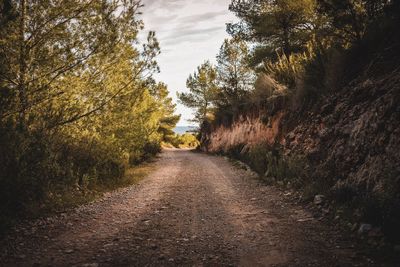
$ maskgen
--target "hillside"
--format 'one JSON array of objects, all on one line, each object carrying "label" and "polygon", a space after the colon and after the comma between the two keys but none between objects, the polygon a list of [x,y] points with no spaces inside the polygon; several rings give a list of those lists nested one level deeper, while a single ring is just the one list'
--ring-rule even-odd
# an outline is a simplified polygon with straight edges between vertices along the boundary
[{"label": "hillside", "polygon": [[275,111],[261,110],[241,114],[229,125],[215,124],[210,127],[203,127],[202,140],[202,149],[209,152],[227,154],[246,162],[267,181],[300,191],[304,201],[313,200],[316,195],[325,195],[335,211],[328,214],[332,219],[342,215],[352,222],[357,224],[368,223],[382,230],[391,241],[400,241],[400,232],[398,228],[400,221],[400,137],[400,72],[397,67],[377,76],[359,77],[337,92],[326,95],[315,104],[307,109],[299,110],[292,110],[285,105]]}]

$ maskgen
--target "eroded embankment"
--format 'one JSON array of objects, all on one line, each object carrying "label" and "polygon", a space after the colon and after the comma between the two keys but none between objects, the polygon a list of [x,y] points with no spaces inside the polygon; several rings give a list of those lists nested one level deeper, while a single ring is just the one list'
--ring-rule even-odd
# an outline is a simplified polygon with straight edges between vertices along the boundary
[{"label": "eroded embankment", "polygon": [[302,112],[286,109],[278,112],[268,118],[242,116],[229,127],[216,125],[209,133],[203,133],[203,149],[212,152],[224,152],[245,161],[263,176],[270,180],[302,190],[304,198],[311,198],[318,194],[323,194],[333,201],[338,213],[331,213],[332,217],[340,216],[348,210],[352,220],[359,223],[366,222],[381,228],[393,240],[400,240],[400,231],[398,227],[400,221],[400,74],[398,70],[383,77],[366,79],[351,84],[339,92],[324,97],[311,109]]}]

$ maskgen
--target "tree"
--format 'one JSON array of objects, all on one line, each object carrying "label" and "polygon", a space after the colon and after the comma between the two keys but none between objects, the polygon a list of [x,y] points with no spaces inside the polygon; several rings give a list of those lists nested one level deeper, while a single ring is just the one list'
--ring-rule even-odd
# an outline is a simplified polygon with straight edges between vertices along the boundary
[{"label": "tree", "polygon": [[167,142],[168,142],[174,137],[175,133],[173,130],[180,119],[181,115],[175,115],[176,104],[174,104],[172,98],[168,97],[168,91],[167,86],[163,83],[158,83],[154,91],[155,91],[157,102],[161,104],[159,108],[160,111],[163,115],[159,122],[158,132],[162,135],[162,139]]},{"label": "tree", "polygon": [[249,58],[250,56],[247,44],[239,38],[234,38],[230,39],[226,39],[220,49],[217,60],[218,85],[220,89],[219,95],[216,101],[220,109],[229,109],[234,113],[236,112],[242,99],[253,87],[255,79],[254,69],[253,71],[249,65]]},{"label": "tree", "polygon": [[140,0],[119,1],[69,0],[56,1],[48,0],[38,1],[22,0],[16,1],[0,0],[0,179],[2,186],[0,193],[1,214],[16,214],[14,207],[35,200],[41,200],[53,194],[46,194],[53,190],[70,191],[64,189],[92,186],[105,182],[115,183],[124,173],[129,164],[135,164],[158,152],[165,132],[171,131],[179,119],[165,85],[154,81],[153,74],[159,70],[156,59],[161,50],[154,32],[150,32],[146,42],[140,43],[137,36],[144,24],[138,18]]},{"label": "tree", "polygon": [[228,24],[228,32],[235,36],[239,36],[244,39],[250,41],[254,41],[264,44],[259,49],[264,50],[264,55],[272,55],[278,51],[287,55],[293,52],[301,50],[311,35],[315,27],[316,15],[315,17],[316,5],[316,0],[260,0],[233,0],[229,8],[233,12],[242,20],[238,23],[234,24]]},{"label": "tree", "polygon": [[[10,68],[7,64],[6,57],[6,52],[4,49],[0,49],[0,119],[11,109],[13,108],[14,102],[14,94],[10,87],[8,82],[1,77],[10,74]],[[10,34],[8,25],[15,21],[16,17],[15,13],[12,7],[11,1],[7,0],[0,0],[0,36],[7,36]]]},{"label": "tree", "polygon": [[335,39],[341,40],[342,45],[346,46],[352,43],[361,41],[366,31],[369,24],[384,14],[384,8],[396,1],[383,0],[322,0],[318,2],[319,13],[326,15],[329,18],[329,22],[334,32]]},{"label": "tree", "polygon": [[214,108],[213,102],[218,91],[217,80],[217,72],[214,66],[208,61],[198,67],[197,71],[187,79],[186,85],[190,92],[188,93],[177,93],[180,102],[187,107],[195,109],[195,117],[194,121],[200,123],[200,124],[210,119]]},{"label": "tree", "polygon": [[[6,25],[4,30],[7,34],[1,36],[1,49],[5,56],[4,61],[10,71],[0,73],[1,80],[16,93],[16,109],[7,115],[12,116],[18,115],[19,125],[30,124],[35,117],[37,122],[41,118],[34,113],[35,107],[40,106],[48,110],[47,115],[52,112],[52,108],[56,99],[65,99],[66,88],[60,88],[54,84],[64,79],[66,75],[79,75],[88,70],[87,62],[96,55],[110,54],[115,56],[114,50],[120,42],[133,43],[142,23],[134,18],[140,5],[139,1],[95,1],[91,0],[79,1],[75,0],[55,1],[33,1],[19,0],[11,4],[12,12],[18,17]],[[72,121],[80,116],[74,115],[68,119]]]}]

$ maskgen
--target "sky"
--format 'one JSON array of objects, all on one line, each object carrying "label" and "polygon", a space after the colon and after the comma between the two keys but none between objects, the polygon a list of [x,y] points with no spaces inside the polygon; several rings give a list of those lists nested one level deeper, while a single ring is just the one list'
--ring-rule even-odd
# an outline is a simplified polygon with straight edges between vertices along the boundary
[{"label": "sky", "polygon": [[226,23],[236,21],[234,14],[229,11],[228,7],[231,0],[141,0],[144,5],[141,11],[143,13],[141,17],[145,23],[145,27],[142,38],[149,31],[155,31],[161,47],[161,53],[157,60],[160,66],[161,72],[155,75],[156,80],[161,81],[167,84],[171,95],[177,105],[177,114],[181,114],[181,120],[178,125],[183,126],[194,125],[188,121],[193,117],[193,111],[178,103],[176,95],[176,92],[187,92],[186,83],[187,77],[196,70],[197,66],[208,60],[215,63],[215,57],[224,39],[229,37],[226,31]]}]

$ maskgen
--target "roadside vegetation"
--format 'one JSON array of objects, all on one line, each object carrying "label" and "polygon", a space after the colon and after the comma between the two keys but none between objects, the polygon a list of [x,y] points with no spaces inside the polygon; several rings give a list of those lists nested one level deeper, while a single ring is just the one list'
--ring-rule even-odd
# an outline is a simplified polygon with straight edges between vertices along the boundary
[{"label": "roadside vegetation", "polygon": [[[270,117],[282,111],[287,114],[280,126],[284,136],[286,130],[295,128],[298,122],[307,121],[311,113],[316,111],[323,100],[342,90],[363,82],[372,80],[397,71],[400,61],[399,47],[400,43],[400,6],[399,1],[381,0],[276,0],[272,1],[232,0],[229,8],[239,18],[239,22],[226,26],[231,38],[224,41],[216,58],[216,65],[207,61],[199,67],[195,73],[189,76],[187,83],[190,92],[178,95],[181,102],[187,106],[196,109],[196,120],[201,126],[201,145],[206,151],[208,143],[207,136],[219,127],[224,126],[228,129],[236,122],[253,117],[258,117],[268,126]],[[400,240],[400,232],[396,226],[400,221],[398,210],[400,206],[399,189],[399,175],[395,165],[387,165],[387,175],[379,176],[382,186],[374,189],[365,181],[352,184],[343,181],[355,170],[350,167],[346,169],[347,173],[335,173],[335,162],[332,158],[321,172],[313,172],[312,166],[325,158],[305,158],[303,151],[286,151],[283,145],[278,140],[274,145],[262,143],[250,146],[244,143],[223,152],[244,161],[269,182],[303,191],[305,199],[312,200],[317,193],[329,196],[335,205],[349,208],[350,217],[370,222],[380,227],[391,240]],[[345,186],[333,189],[340,179]],[[366,143],[362,148],[367,150],[370,144]],[[342,137],[332,135],[332,139]],[[373,152],[366,154],[368,158]],[[353,167],[360,162],[354,162]]]},{"label": "roadside vegetation", "polygon": [[[225,124],[230,125],[232,121],[245,114],[262,110],[272,113],[284,107],[293,111],[310,109],[317,100],[326,94],[337,91],[359,76],[366,77],[379,75],[396,67],[397,46],[399,38],[398,27],[400,9],[398,1],[382,0],[348,0],[344,1],[330,0],[279,0],[273,1],[233,0],[229,8],[239,18],[240,22],[226,25],[231,38],[224,41],[216,58],[216,65],[206,60],[187,80],[187,86],[191,92],[178,94],[181,103],[196,110],[195,121],[201,124],[210,124],[214,125]],[[383,62],[383,55],[387,59]]]},{"label": "roadside vegetation", "polygon": [[156,57],[161,52],[154,32],[150,32],[144,44],[139,41],[138,34],[143,28],[143,23],[138,17],[141,1],[20,1],[0,0],[0,214],[0,228],[5,229],[14,219],[39,214],[57,202],[66,203],[85,201],[88,196],[124,184],[132,171],[131,167],[149,159],[160,151],[162,142],[175,126],[179,120],[165,84],[157,82],[151,77],[158,71]]},{"label": "roadside vegetation", "polygon": [[183,134],[175,134],[169,137],[166,141],[167,142],[163,142],[163,147],[172,148],[181,148],[196,149],[200,144],[200,143],[197,138],[197,136],[193,133],[185,133]]}]

